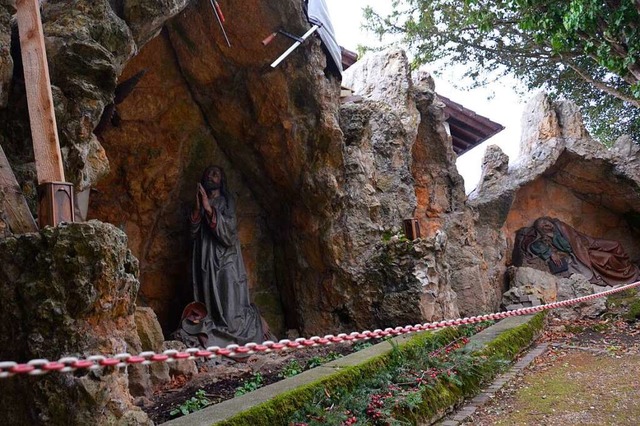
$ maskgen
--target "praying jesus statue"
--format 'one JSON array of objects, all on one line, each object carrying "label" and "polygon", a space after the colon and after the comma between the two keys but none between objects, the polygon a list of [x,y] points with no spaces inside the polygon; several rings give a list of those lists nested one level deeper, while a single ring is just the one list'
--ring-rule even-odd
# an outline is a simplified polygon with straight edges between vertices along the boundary
[{"label": "praying jesus statue", "polygon": [[256,306],[250,303],[247,282],[247,277],[238,240],[235,206],[235,200],[228,191],[226,179],[223,169],[217,165],[206,168],[196,188],[195,204],[190,219],[193,244],[192,269],[192,283],[196,308],[191,303],[183,314],[181,329],[193,336],[197,336],[202,346],[226,346],[231,343],[244,344],[251,342],[263,343],[264,336],[262,319]]}]

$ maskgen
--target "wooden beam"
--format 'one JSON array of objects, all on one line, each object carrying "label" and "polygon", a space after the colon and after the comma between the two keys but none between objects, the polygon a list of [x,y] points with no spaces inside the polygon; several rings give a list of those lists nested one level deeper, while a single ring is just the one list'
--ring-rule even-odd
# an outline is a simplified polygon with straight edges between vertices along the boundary
[{"label": "wooden beam", "polygon": [[19,32],[30,121],[38,183],[51,182],[61,182],[65,181],[52,96],[39,4],[39,0],[16,0],[16,16]]},{"label": "wooden beam", "polygon": [[31,232],[36,232],[38,228],[31,213],[18,183],[1,146],[0,149],[0,221],[5,222],[12,234],[19,234]]}]

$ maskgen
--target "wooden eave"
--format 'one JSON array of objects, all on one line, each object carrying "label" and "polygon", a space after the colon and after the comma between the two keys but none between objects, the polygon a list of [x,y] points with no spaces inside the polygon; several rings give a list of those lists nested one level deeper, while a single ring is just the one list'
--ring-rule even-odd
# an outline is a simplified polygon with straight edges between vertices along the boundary
[{"label": "wooden eave", "polygon": [[453,148],[457,155],[461,155],[481,143],[503,130],[504,126],[478,114],[471,110],[466,108],[444,96],[438,95],[438,98],[446,105],[444,110],[447,123],[449,124]]}]

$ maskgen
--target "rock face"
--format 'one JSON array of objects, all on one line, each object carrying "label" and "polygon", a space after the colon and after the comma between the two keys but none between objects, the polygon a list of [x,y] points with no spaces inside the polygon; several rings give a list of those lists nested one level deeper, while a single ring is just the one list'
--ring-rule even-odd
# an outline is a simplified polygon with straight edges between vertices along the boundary
[{"label": "rock face", "polygon": [[[45,3],[41,12],[56,115],[67,180],[75,184],[76,191],[81,191],[93,185],[109,171],[109,163],[100,142],[93,132],[103,113],[113,102],[116,85],[126,63],[158,30],[162,23],[180,11],[186,2],[178,3],[131,0],[110,1],[106,0],[90,1],[78,0],[70,7],[69,2],[52,0]],[[33,161],[28,120],[26,121],[26,102],[17,32],[13,32],[13,40],[15,69],[9,109],[0,109],[0,119],[5,125],[0,131],[0,140],[8,156],[18,164],[23,164]],[[0,108],[6,82],[6,62],[1,38],[0,41]],[[0,6],[0,29],[4,27],[5,6]],[[24,180],[33,179],[31,168],[21,172]],[[2,31],[3,37],[12,31]]]},{"label": "rock face", "polygon": [[408,60],[404,51],[400,49],[394,49],[383,54],[372,54],[366,56],[344,73],[342,84],[358,95],[384,102],[394,110],[400,119],[410,140],[415,138],[420,116],[415,103],[410,69],[407,65]]},{"label": "rock face", "polygon": [[[97,354],[113,354],[125,352],[140,344],[134,319],[135,301],[139,284],[137,280],[138,264],[127,248],[125,234],[111,225],[93,222],[51,228],[46,228],[37,234],[26,234],[17,238],[9,237],[0,241],[0,296],[4,302],[0,314],[0,359],[24,361],[35,358],[58,359],[63,356],[85,357]],[[151,424],[146,415],[134,405],[128,390],[127,372],[105,369],[90,372],[86,370],[70,374],[53,373],[35,378],[24,377],[4,379],[0,402],[0,408],[6,421],[11,424],[54,424],[58,425],[115,424]]]},{"label": "rock face", "polygon": [[[128,367],[129,379],[129,387],[130,393],[134,396],[151,398],[154,390],[167,383],[171,380],[170,373],[170,368],[168,363],[153,363],[149,365],[136,364]],[[137,334],[139,338],[139,342],[133,342],[130,352],[138,354],[147,351],[152,351],[158,353],[163,352],[163,344],[165,340],[159,323],[155,314],[151,308],[137,307],[134,316]]]},{"label": "rock face", "polygon": [[[583,233],[595,237],[619,241],[634,263],[640,260],[637,219],[640,208],[640,178],[638,166],[638,151],[629,138],[622,138],[610,149],[593,140],[585,129],[576,106],[568,102],[551,102],[545,94],[539,94],[528,103],[523,120],[523,136],[520,161],[516,166],[506,171],[504,161],[486,160],[483,176],[493,176],[483,179],[478,189],[471,194],[471,205],[479,210],[481,221],[501,230],[507,243],[505,264],[510,265],[515,234],[518,229],[531,225],[537,217],[546,216],[558,218]],[[575,274],[567,279],[556,278],[563,289],[557,291],[565,298],[591,293],[590,283],[581,282],[582,277]],[[601,300],[594,305],[581,307],[564,316],[595,315],[603,309]],[[500,155],[496,147],[488,156],[498,159]]]},{"label": "rock face", "polygon": [[[462,180],[455,166],[455,157],[445,125],[444,104],[437,99],[432,78],[424,73],[417,73],[410,78],[406,57],[402,51],[391,51],[365,57],[346,71],[343,84],[365,99],[362,103],[348,103],[342,107],[340,124],[345,134],[347,172],[347,188],[356,188],[347,191],[352,194],[352,199],[362,202],[372,194],[384,206],[397,206],[397,213],[382,219],[369,215],[372,222],[386,228],[402,219],[414,217],[419,220],[423,236],[428,244],[422,248],[421,255],[427,263],[438,264],[427,276],[438,277],[429,285],[424,284],[420,297],[404,297],[407,308],[420,299],[419,309],[425,319],[491,311],[498,307],[502,290],[502,279],[497,268],[488,265],[504,256],[504,244],[496,244],[483,248],[478,241],[478,231],[487,243],[499,240],[499,233],[487,228],[474,228],[475,213],[466,207]],[[388,135],[387,125],[378,124],[363,132],[358,125],[361,116],[354,112],[367,110],[367,103],[372,101],[392,106],[391,111],[406,118],[402,122],[407,142],[398,144],[387,138],[386,143],[376,142],[375,146],[391,146],[395,153],[391,164],[401,165],[404,157],[405,164],[388,171],[390,176],[399,176],[402,184],[391,186],[393,198],[385,194],[385,188],[377,184],[375,173],[368,172],[360,164],[374,164],[374,159],[387,158],[379,149],[367,155],[368,140]],[[374,247],[378,243],[355,228],[349,234],[361,236],[357,239],[363,247]],[[350,218],[363,218],[362,214],[346,206]],[[363,271],[375,271],[381,267],[368,262]],[[373,280],[374,287],[385,288],[384,280]],[[402,156],[404,146],[410,147],[411,157]],[[361,141],[354,148],[351,141],[355,133]],[[402,178],[404,167],[410,169],[410,177]],[[353,182],[360,172],[359,184]],[[368,183],[365,176],[374,176]],[[364,254],[353,259],[366,258]]]},{"label": "rock face", "polygon": [[501,226],[509,245],[507,263],[509,264],[515,232],[525,226],[530,226],[535,219],[541,216],[555,217],[569,224],[578,230],[590,236],[620,241],[632,260],[636,263],[640,258],[640,246],[637,238],[635,218],[640,211],[638,155],[628,139],[622,138],[611,150],[593,140],[588,134],[574,105],[566,102],[553,103],[542,93],[530,101],[525,111],[521,160],[518,165],[500,178],[482,184],[478,190],[471,195],[473,205],[492,219],[496,212],[506,213],[502,223],[494,222],[497,226]]},{"label": "rock face", "polygon": [[147,68],[147,73],[127,99],[117,107],[122,122],[105,130],[103,137],[113,170],[92,195],[90,216],[117,224],[131,236],[132,249],[141,262],[142,300],[156,311],[167,333],[175,328],[182,309],[191,299],[187,214],[192,207],[195,185],[206,165],[217,163],[225,169],[237,200],[240,238],[249,275],[250,292],[273,331],[280,335],[284,332],[283,301],[289,320],[288,328],[299,327],[294,285],[317,281],[319,275],[327,275],[320,247],[325,245],[320,230],[326,231],[337,195],[342,155],[336,109],[338,92],[337,80],[324,74],[326,59],[317,40],[313,39],[276,70],[268,71],[266,67],[289,42],[279,39],[265,48],[259,41],[284,19],[292,26],[291,32],[305,27],[298,3],[277,4],[261,2],[249,10],[239,3],[225,6],[227,17],[242,16],[242,20],[229,20],[226,28],[234,48],[228,49],[207,2],[190,5],[141,51],[124,71],[123,79]]},{"label": "rock face", "polygon": [[[277,335],[292,327],[308,333],[324,333],[354,327],[386,326],[370,312],[375,300],[350,302],[365,282],[365,273],[383,235],[398,232],[403,219],[412,217],[416,207],[414,146],[419,112],[405,54],[395,51],[370,60],[374,63],[392,65],[383,85],[387,91],[365,89],[365,102],[346,104],[338,110],[338,85],[333,76],[323,74],[326,58],[314,40],[306,49],[313,49],[306,62],[294,55],[281,69],[267,73],[259,66],[274,53],[261,51],[240,52],[226,49],[197,8],[189,7],[128,64],[123,79],[145,68],[149,71],[129,97],[118,106],[121,123],[104,131],[103,138],[114,171],[98,187],[92,199],[90,215],[121,226],[130,237],[132,250],[141,260],[142,299],[155,310],[168,332],[190,298],[189,269],[190,252],[186,218],[193,201],[193,187],[205,165],[216,162],[225,167],[238,202],[239,227],[244,257],[250,276],[250,294]],[[437,186],[438,198],[431,199],[429,208],[441,213],[463,207],[462,181],[455,170],[453,153],[443,129],[436,140],[447,153],[447,174],[423,182],[425,186]],[[457,308],[450,294],[443,290],[435,304],[445,306],[433,312],[455,312]],[[454,182],[459,200],[449,204],[449,183]],[[435,99],[432,89],[421,101],[426,111]],[[438,158],[423,165],[421,170],[439,166]],[[403,122],[404,111],[413,111],[413,119]],[[443,114],[419,118],[444,120]],[[248,21],[263,24],[258,17],[247,16]],[[397,104],[388,104],[400,94]],[[265,17],[274,12],[262,10]],[[441,285],[449,286],[447,277]]]},{"label": "rock face", "polygon": [[[176,326],[182,309],[191,299],[187,215],[193,203],[195,183],[206,166],[214,162],[225,168],[238,205],[240,238],[250,283],[250,294],[277,336],[293,328],[306,335],[397,324],[408,319],[392,306],[374,315],[390,284],[376,268],[386,237],[399,233],[403,219],[418,218],[426,241],[424,262],[400,261],[416,279],[408,291],[389,290],[397,299],[400,292],[416,321],[447,315],[485,312],[498,307],[502,280],[495,262],[504,257],[504,249],[491,225],[474,226],[477,211],[466,208],[462,180],[455,168],[455,158],[444,124],[443,104],[437,100],[430,76],[420,75],[412,81],[405,53],[397,51],[376,55],[355,65],[345,78],[365,101],[339,106],[340,79],[326,67],[327,59],[317,38],[311,38],[275,70],[268,66],[290,43],[280,37],[266,47],[259,41],[284,23],[290,33],[303,33],[308,26],[299,2],[256,2],[251,9],[240,3],[225,4],[226,29],[233,47],[227,47],[207,2],[100,1],[95,4],[79,0],[69,9],[67,2],[52,0],[43,4],[44,27],[66,169],[78,192],[91,187],[89,217],[112,223],[126,232],[132,253],[140,259],[140,304],[154,309],[167,336]],[[33,170],[25,105],[19,78],[13,78],[12,109],[0,109],[1,140],[28,196],[33,200]],[[124,81],[146,69],[144,75],[126,97],[117,96]],[[361,287],[371,288],[371,297],[355,301]],[[391,250],[403,259],[412,258],[404,252]],[[102,114],[116,109],[114,117]]]},{"label": "rock face", "polygon": [[[510,267],[507,273],[510,289],[504,293],[502,304],[505,309],[510,310],[577,298],[608,290],[592,284],[582,275],[574,274],[567,278],[557,277],[549,273],[528,267]],[[595,318],[606,310],[606,298],[598,298],[565,308],[550,310],[551,315],[567,320],[585,317]]]},{"label": "rock face", "polygon": [[420,120],[416,142],[413,146],[412,172],[415,182],[415,190],[418,204],[415,213],[425,236],[439,236],[447,240],[447,247],[443,254],[444,261],[451,265],[450,272],[446,280],[457,296],[457,304],[461,315],[471,315],[483,312],[494,311],[499,306],[503,280],[499,264],[504,255],[504,244],[501,237],[492,226],[486,223],[477,223],[477,212],[466,205],[463,181],[455,166],[456,157],[445,125],[444,104],[438,100],[433,88],[433,80],[427,75],[418,73],[413,76],[417,107],[420,113]]},{"label": "rock face", "polygon": [[382,326],[386,324],[405,325],[412,324],[417,317],[429,322],[443,318],[457,318],[459,314],[455,293],[451,288],[446,278],[449,277],[449,266],[444,259],[446,243],[437,237],[409,241],[402,237],[393,236],[389,240],[378,244],[376,254],[368,263],[367,280],[358,296],[362,301],[371,298],[375,324]]}]

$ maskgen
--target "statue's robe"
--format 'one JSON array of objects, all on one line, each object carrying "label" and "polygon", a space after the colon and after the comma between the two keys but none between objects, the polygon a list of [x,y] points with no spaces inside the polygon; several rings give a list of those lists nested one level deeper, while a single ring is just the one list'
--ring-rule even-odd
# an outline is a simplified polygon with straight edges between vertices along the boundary
[{"label": "statue's robe", "polygon": [[527,265],[536,266],[534,258],[538,257],[549,263],[552,254],[556,254],[558,259],[565,259],[569,261],[567,275],[574,273],[582,274],[593,283],[598,284],[614,285],[631,283],[640,278],[640,270],[637,265],[633,264],[619,242],[591,237],[576,230],[569,225],[557,219],[547,218],[554,226],[554,235],[550,238],[544,236],[533,227],[523,228],[517,232],[513,260],[515,266]]},{"label": "statue's robe", "polygon": [[200,336],[200,343],[204,343],[208,346],[226,346],[233,343],[244,344],[251,342],[261,343],[264,339],[262,320],[256,306],[250,303],[247,282],[247,277],[241,253],[238,236],[234,202],[220,195],[209,202],[215,211],[215,220],[210,220],[202,209],[199,220],[191,220],[191,233],[193,240],[192,273],[192,282],[195,302],[200,302],[206,307],[208,315],[201,321],[195,323],[184,317],[181,326],[188,334]]},{"label": "statue's robe", "polygon": [[560,220],[554,219],[553,221],[571,247],[574,254],[578,261],[592,270],[596,279],[599,277],[605,282],[610,285],[626,284],[636,281],[640,274],[638,266],[632,263],[620,243],[616,241],[591,237],[580,232]]}]

